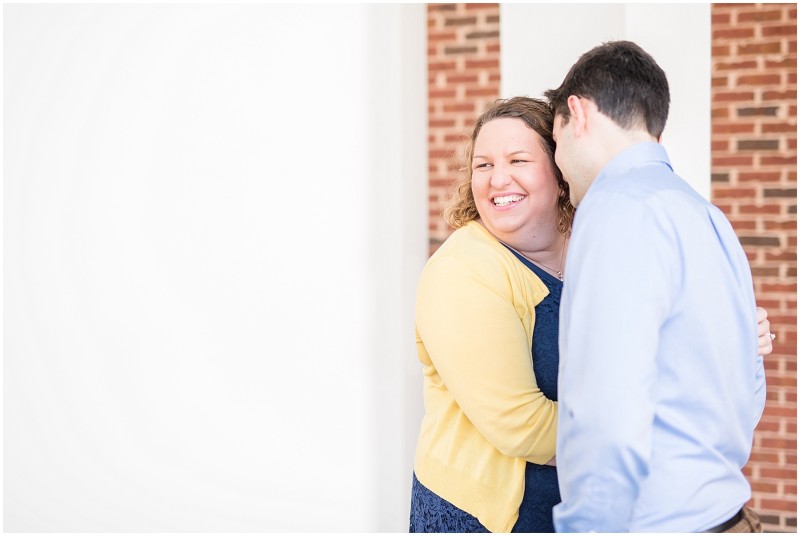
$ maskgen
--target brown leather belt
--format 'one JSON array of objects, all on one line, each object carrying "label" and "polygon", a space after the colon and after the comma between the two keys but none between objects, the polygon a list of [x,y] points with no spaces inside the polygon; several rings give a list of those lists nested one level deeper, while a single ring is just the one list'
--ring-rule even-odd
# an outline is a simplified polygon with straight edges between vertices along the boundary
[{"label": "brown leather belt", "polygon": [[726,531],[732,527],[737,523],[743,518],[743,511],[741,508],[732,518],[718,525],[708,529],[703,532],[721,533]]}]

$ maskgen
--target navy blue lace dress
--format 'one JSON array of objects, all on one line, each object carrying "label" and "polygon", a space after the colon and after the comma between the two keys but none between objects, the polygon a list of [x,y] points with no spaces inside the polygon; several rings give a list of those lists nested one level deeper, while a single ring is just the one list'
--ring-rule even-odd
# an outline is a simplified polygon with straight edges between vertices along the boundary
[{"label": "navy blue lace dress", "polygon": [[[544,282],[551,293],[535,308],[536,317],[532,345],[534,371],[539,388],[547,398],[557,401],[557,378],[559,358],[558,343],[558,323],[562,282],[512,250],[514,254]],[[420,483],[414,474],[412,483],[410,525],[409,532],[467,533],[476,532],[489,532],[476,518],[435,494]],[[556,469],[550,466],[527,463],[525,475],[525,491],[519,511],[519,517],[511,532],[555,532],[552,517],[552,508],[561,501],[558,486]]]}]

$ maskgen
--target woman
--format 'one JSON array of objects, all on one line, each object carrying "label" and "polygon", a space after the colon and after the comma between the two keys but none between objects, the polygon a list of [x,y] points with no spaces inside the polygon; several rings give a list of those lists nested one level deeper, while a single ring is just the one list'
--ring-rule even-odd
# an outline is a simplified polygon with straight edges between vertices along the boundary
[{"label": "woman", "polygon": [[[420,278],[417,298],[416,321],[418,355],[424,369],[425,412],[418,441],[412,490],[410,532],[553,532],[552,507],[560,502],[554,457],[557,415],[558,317],[562,273],[573,213],[567,186],[554,162],[553,119],[548,103],[525,97],[499,100],[476,121],[467,150],[469,169],[444,217],[456,230],[430,259]],[[762,354],[772,351],[765,311],[759,310]]]}]

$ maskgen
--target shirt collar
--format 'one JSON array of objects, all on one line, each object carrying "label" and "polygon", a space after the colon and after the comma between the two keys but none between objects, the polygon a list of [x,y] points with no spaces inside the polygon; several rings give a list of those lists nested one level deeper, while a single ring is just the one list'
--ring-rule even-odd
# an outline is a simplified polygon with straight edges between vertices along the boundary
[{"label": "shirt collar", "polygon": [[598,176],[598,181],[606,176],[616,176],[624,173],[634,168],[645,164],[656,163],[662,163],[672,169],[667,152],[661,144],[654,142],[641,142],[633,145],[624,150],[609,161],[603,168]]}]

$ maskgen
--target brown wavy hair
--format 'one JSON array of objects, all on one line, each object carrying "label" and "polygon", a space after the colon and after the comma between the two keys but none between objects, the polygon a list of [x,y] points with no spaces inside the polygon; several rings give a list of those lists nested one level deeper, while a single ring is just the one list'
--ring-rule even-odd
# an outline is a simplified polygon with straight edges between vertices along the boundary
[{"label": "brown wavy hair", "polygon": [[454,228],[458,228],[479,217],[472,191],[472,161],[476,139],[483,125],[494,119],[501,118],[519,118],[541,138],[543,148],[547,154],[554,170],[559,189],[558,205],[559,211],[558,231],[562,233],[570,233],[575,210],[569,199],[569,186],[555,162],[555,142],[552,137],[553,123],[553,112],[547,101],[520,96],[507,99],[497,99],[477,120],[470,139],[467,143],[465,152],[466,166],[461,170],[466,172],[457,182],[443,212],[444,219]]}]

